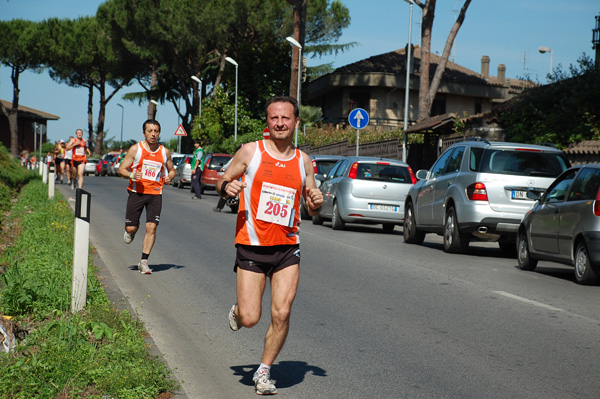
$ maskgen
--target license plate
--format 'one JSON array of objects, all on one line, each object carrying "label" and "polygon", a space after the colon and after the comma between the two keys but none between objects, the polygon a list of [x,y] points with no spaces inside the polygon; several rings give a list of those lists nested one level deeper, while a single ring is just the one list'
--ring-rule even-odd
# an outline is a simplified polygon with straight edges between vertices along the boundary
[{"label": "license plate", "polygon": [[369,204],[369,208],[370,210],[374,210],[390,212],[399,212],[399,206],[380,204]]},{"label": "license plate", "polygon": [[526,200],[530,199],[527,197],[527,191],[516,190],[512,190],[512,194],[511,198],[513,199],[522,200]]}]

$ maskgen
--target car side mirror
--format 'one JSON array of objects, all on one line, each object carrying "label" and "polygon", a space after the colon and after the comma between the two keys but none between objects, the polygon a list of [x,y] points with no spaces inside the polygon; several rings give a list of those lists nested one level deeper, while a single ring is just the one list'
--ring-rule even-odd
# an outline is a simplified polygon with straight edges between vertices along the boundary
[{"label": "car side mirror", "polygon": [[415,176],[418,180],[422,180],[427,179],[428,171],[429,170],[418,170]]},{"label": "car side mirror", "polygon": [[527,198],[537,201],[539,201],[543,194],[544,193],[537,190],[528,189],[527,192]]}]

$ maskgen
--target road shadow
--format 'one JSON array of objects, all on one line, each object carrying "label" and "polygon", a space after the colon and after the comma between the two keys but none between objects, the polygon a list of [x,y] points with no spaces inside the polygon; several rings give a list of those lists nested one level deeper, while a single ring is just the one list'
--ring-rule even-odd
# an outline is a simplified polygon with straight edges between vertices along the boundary
[{"label": "road shadow", "polygon": [[[358,232],[375,234],[390,235],[402,235],[403,225],[396,225],[393,231],[388,233],[384,231],[381,224],[365,224],[357,223],[353,224],[347,223],[342,230],[338,231]],[[327,221],[320,227],[324,227],[333,230],[331,227],[331,223]],[[302,223],[311,223],[311,220],[303,220]]]},{"label": "road shadow", "polygon": [[[156,265],[149,263],[149,266],[152,272],[160,272],[165,271],[171,269],[180,269],[185,267],[185,266],[170,264],[160,264]],[[136,265],[132,265],[128,268],[133,271],[138,271],[138,268],[137,263]]]},{"label": "road shadow", "polygon": [[[536,273],[570,282],[576,283],[574,272],[573,268],[568,266],[562,266],[558,265],[557,267],[538,265],[534,271],[521,271],[524,273]],[[514,267],[519,270],[517,265]]]},{"label": "road shadow", "polygon": [[[305,362],[295,361],[283,361],[275,364],[271,370],[271,377],[276,383],[277,388],[288,388],[302,383],[308,373],[322,377],[328,376],[325,370],[316,366],[312,366]],[[250,365],[232,366],[231,368],[234,372],[234,376],[239,376],[241,385],[254,386],[252,378],[259,364]]]}]

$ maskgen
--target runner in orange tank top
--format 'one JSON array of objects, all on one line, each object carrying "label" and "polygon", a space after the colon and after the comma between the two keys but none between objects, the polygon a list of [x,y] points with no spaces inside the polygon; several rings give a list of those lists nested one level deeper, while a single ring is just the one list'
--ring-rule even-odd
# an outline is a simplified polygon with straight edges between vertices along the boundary
[{"label": "runner in orange tank top", "polygon": [[288,333],[291,309],[298,288],[300,255],[299,243],[300,223],[299,204],[300,196],[304,196],[310,214],[315,215],[319,212],[323,199],[321,191],[316,187],[311,159],[292,145],[294,131],[299,125],[299,112],[297,100],[287,96],[277,96],[268,100],[266,109],[267,125],[271,134],[268,140],[245,144],[235,155],[232,162],[216,185],[221,197],[241,195],[236,230],[236,262],[234,268],[237,274],[237,303],[232,306],[229,313],[229,327],[236,332],[242,327],[251,328],[259,322],[261,314],[261,304],[268,277],[271,283],[271,322],[266,335],[261,363],[253,376],[257,394],[274,394],[278,392],[270,376],[270,369],[284,344]]},{"label": "runner in orange tank top", "polygon": [[144,140],[132,146],[128,151],[118,169],[118,174],[123,177],[129,178],[128,190],[129,194],[126,211],[124,240],[128,245],[132,242],[139,228],[140,217],[144,208],[146,212],[146,230],[143,242],[142,255],[138,265],[138,270],[144,274],[151,274],[151,270],[148,265],[148,259],[156,238],[156,231],[162,207],[162,191],[164,184],[170,184],[175,172],[169,150],[159,143],[160,125],[157,120],[147,120],[143,125]]},{"label": "runner in orange tank top", "polygon": [[72,188],[75,189],[75,182],[77,178],[77,184],[80,189],[83,187],[84,173],[85,164],[87,161],[87,155],[91,155],[87,145],[87,141],[83,137],[83,129],[76,129],[76,137],[71,139],[67,145],[65,150],[72,150],[71,173],[71,178]]}]

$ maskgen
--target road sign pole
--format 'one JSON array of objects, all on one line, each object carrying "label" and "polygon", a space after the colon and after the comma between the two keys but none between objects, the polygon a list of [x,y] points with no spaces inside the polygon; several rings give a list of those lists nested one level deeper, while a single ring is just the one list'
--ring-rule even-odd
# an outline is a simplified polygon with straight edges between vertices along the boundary
[{"label": "road sign pole", "polygon": [[350,112],[348,118],[349,124],[357,130],[356,147],[356,156],[360,155],[359,154],[360,128],[361,129],[365,128],[368,124],[370,119],[368,113],[364,109],[356,108]]}]

